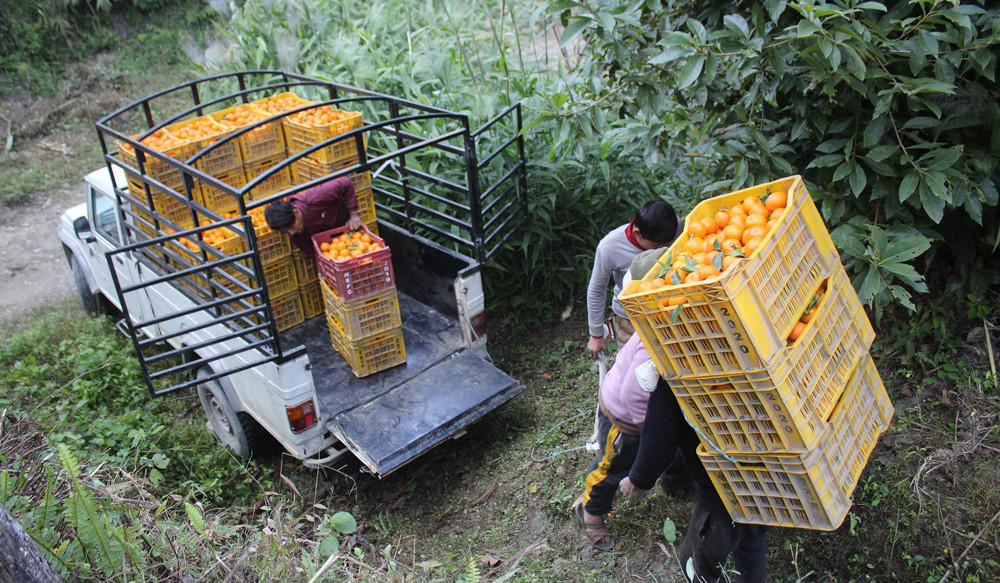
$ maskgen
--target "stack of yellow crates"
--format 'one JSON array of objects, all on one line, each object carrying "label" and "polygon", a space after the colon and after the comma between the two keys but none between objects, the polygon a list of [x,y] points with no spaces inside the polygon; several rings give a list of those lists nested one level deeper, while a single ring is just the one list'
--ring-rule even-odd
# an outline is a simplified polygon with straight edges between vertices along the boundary
[{"label": "stack of yellow crates", "polygon": [[[667,380],[688,420],[703,439],[698,453],[734,521],[747,523],[826,530],[837,529],[851,507],[851,495],[879,436],[887,430],[894,411],[869,352],[875,334],[843,267],[830,236],[799,175],[702,201],[685,219],[685,234],[660,256],[661,261],[642,280],[634,282],[618,296],[663,378]],[[773,191],[787,192],[787,204],[747,254],[713,276],[711,269],[688,279],[694,265],[689,256],[702,229],[695,225],[752,197],[764,198]],[[739,255],[721,248],[722,255]]]}]

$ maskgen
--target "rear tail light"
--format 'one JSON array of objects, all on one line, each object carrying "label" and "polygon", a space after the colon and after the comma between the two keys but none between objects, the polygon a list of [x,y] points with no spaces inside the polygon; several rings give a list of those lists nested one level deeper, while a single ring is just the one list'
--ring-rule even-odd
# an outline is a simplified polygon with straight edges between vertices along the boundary
[{"label": "rear tail light", "polygon": [[289,423],[292,432],[297,434],[302,432],[313,426],[317,423],[316,409],[313,401],[310,400],[295,406],[286,407],[286,413]]},{"label": "rear tail light", "polygon": [[469,320],[472,328],[477,338],[483,338],[486,334],[486,318],[485,311],[481,311],[470,317]]}]

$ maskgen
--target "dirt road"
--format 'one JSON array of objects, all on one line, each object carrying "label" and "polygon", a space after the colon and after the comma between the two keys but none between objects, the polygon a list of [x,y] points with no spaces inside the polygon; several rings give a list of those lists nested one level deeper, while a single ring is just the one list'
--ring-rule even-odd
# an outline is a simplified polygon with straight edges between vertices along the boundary
[{"label": "dirt road", "polygon": [[33,312],[75,301],[76,296],[73,278],[57,235],[59,218],[63,210],[83,201],[82,176],[81,185],[78,189],[62,189],[38,196],[39,204],[31,206],[3,207],[0,211],[0,278],[0,323],[19,320]]}]

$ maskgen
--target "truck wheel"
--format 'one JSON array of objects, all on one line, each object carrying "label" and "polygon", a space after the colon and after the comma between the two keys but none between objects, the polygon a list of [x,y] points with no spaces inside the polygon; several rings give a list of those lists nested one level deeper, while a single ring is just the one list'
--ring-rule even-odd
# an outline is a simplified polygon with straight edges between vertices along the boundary
[{"label": "truck wheel", "polygon": [[231,448],[238,457],[248,459],[266,454],[273,446],[273,438],[248,414],[234,410],[221,386],[217,380],[209,380],[198,385],[199,398],[208,419],[209,425],[213,432],[222,443]]},{"label": "truck wheel", "polygon": [[106,304],[100,295],[91,292],[85,276],[76,256],[72,256],[70,260],[70,264],[81,305],[85,313],[93,315],[106,315],[108,312],[106,308]]}]

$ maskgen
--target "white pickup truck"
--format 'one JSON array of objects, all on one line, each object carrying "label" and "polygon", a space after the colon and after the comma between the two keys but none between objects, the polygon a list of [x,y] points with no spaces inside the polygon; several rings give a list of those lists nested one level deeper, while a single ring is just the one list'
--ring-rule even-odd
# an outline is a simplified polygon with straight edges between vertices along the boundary
[{"label": "white pickup truck", "polygon": [[[123,314],[119,327],[131,337],[153,395],[196,387],[213,432],[238,455],[248,457],[276,443],[307,465],[326,465],[349,452],[382,477],[447,439],[460,436],[467,426],[522,392],[523,385],[493,365],[487,354],[481,265],[524,220],[528,205],[519,104],[512,106],[479,129],[470,131],[467,116],[384,95],[281,71],[251,71],[198,79],[151,95],[102,118],[96,125],[107,165],[86,176],[86,201],[64,212],[58,233],[86,311]],[[379,235],[390,248],[405,351],[405,363],[359,377],[333,345],[323,313],[280,328],[250,211],[331,177],[369,175]],[[205,171],[207,159],[265,125],[259,120],[195,152],[171,156],[146,145],[142,139],[176,123],[246,104],[279,92],[309,94],[316,105],[364,111],[364,124],[295,153],[287,150],[262,173],[234,186]],[[327,146],[356,143],[358,156],[327,175],[301,180],[291,179],[275,192],[262,191],[271,178]],[[225,226],[242,239],[237,251],[220,250],[207,243],[206,231]],[[209,185],[233,199],[234,212],[222,214],[198,194]],[[172,184],[150,168],[168,169],[182,179]],[[306,110],[303,106],[277,115],[279,119]]]}]

